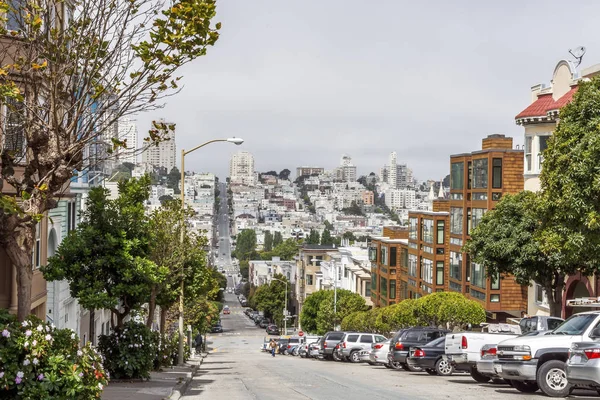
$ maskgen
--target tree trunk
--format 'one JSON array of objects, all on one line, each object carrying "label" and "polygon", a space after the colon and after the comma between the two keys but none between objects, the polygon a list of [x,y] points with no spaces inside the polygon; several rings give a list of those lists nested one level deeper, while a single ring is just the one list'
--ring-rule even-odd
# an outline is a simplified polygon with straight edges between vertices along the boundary
[{"label": "tree trunk", "polygon": [[156,299],[157,285],[153,285],[152,288],[149,303],[148,309],[148,313],[146,325],[149,330],[152,326],[152,325],[155,313],[156,305]]},{"label": "tree trunk", "polygon": [[553,280],[551,282],[547,282],[544,286],[547,296],[548,300],[548,304],[550,311],[551,316],[562,318],[562,305],[563,291],[565,283],[565,275],[556,273]]},{"label": "tree trunk", "polygon": [[89,326],[89,340],[92,346],[96,346],[96,342],[95,321],[95,309],[90,309],[89,312],[89,319],[90,317]]},{"label": "tree trunk", "polygon": [[16,230],[15,236],[7,240],[5,246],[5,250],[16,271],[18,302],[17,316],[19,321],[24,321],[31,312],[32,282],[33,273],[32,269],[33,243],[35,235],[35,225]]}]

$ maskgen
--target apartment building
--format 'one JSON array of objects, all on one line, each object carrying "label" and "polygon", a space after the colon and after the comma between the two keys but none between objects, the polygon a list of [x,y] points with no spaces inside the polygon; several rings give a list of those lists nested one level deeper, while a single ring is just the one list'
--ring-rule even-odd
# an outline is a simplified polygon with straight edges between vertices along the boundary
[{"label": "apartment building", "polygon": [[408,229],[405,227],[384,227],[382,236],[372,236],[369,248],[369,260],[371,263],[371,299],[374,307],[382,307],[395,304],[404,299],[408,298],[408,294],[401,296],[403,290],[397,291],[402,270],[408,270]]},{"label": "apartment building", "polygon": [[239,151],[233,155],[230,161],[230,180],[232,184],[253,185],[256,183],[255,163],[253,155],[246,151]]},{"label": "apartment building", "polygon": [[303,176],[320,175],[324,173],[324,168],[322,167],[317,167],[303,166],[301,167],[297,167],[296,170],[296,178],[298,178]]},{"label": "apartment building", "polygon": [[448,290],[460,292],[473,299],[480,301],[489,313],[489,318],[493,320],[504,320],[508,317],[520,317],[527,311],[527,288],[517,284],[512,277],[504,276],[488,278],[484,267],[471,261],[469,256],[460,249],[469,238],[471,231],[477,226],[486,211],[492,209],[504,194],[514,194],[523,190],[523,172],[524,152],[520,149],[513,149],[513,139],[502,135],[491,135],[483,139],[481,150],[468,153],[452,155],[450,159],[451,175],[449,209],[450,213]]},{"label": "apartment building", "polygon": [[[561,60],[555,66],[550,84],[537,84],[531,87],[531,103],[515,117],[516,124],[524,127],[524,162],[523,169],[525,190],[540,191],[540,175],[543,163],[543,152],[547,147],[547,143],[558,123],[558,116],[561,108],[569,103],[578,89],[578,85],[581,80],[589,79],[600,74],[600,63],[579,71],[571,61]],[[600,295],[600,283],[598,277],[588,277],[578,274],[568,278],[563,295],[563,317],[568,317],[573,310],[565,307],[566,299],[579,297],[596,296]],[[531,315],[549,315],[547,297],[541,286],[533,282],[528,289],[528,299],[527,312]]]}]

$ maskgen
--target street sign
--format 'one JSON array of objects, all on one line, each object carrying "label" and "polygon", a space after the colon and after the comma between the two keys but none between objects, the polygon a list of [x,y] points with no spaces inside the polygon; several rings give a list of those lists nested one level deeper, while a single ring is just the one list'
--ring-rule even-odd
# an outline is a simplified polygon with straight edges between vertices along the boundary
[{"label": "street sign", "polygon": [[304,333],[303,331],[299,331],[298,335],[301,337],[305,334]]}]

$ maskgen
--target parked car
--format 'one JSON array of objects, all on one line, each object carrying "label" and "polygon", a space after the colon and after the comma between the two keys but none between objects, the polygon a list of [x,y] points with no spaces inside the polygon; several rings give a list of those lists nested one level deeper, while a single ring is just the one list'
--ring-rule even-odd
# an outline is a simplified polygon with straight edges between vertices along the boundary
[{"label": "parked car", "polygon": [[271,323],[268,318],[263,318],[258,324],[260,328],[267,328]]},{"label": "parked car", "polygon": [[223,314],[230,314],[230,310],[229,308],[225,308],[224,310],[223,308]]},{"label": "parked car", "polygon": [[[499,343],[497,352],[498,360],[494,361],[494,369],[499,376],[506,380],[510,380],[511,386],[522,392],[534,392],[538,390],[551,397],[566,397],[576,385],[567,379],[567,361],[569,357],[569,350],[575,343],[579,346],[581,342],[592,342],[596,339],[600,339],[600,330],[595,329],[600,322],[600,311],[591,311],[573,315],[548,335],[525,336],[509,339]],[[577,382],[576,369],[572,368],[573,382]],[[575,366],[577,358],[571,364]]]},{"label": "parked car", "polygon": [[370,351],[373,343],[380,343],[386,340],[385,336],[369,333],[360,333],[353,332],[349,333],[345,333],[340,341],[340,350],[342,359],[357,363],[360,361],[360,352],[368,350]]},{"label": "parked car", "polygon": [[445,353],[445,346],[446,337],[442,336],[422,346],[411,347],[409,351],[408,365],[415,369],[419,369],[424,370],[431,375],[448,376],[452,374],[454,370],[453,367],[446,357],[442,357]]},{"label": "parked car", "polygon": [[317,341],[309,344],[308,347],[308,352],[307,357],[312,358],[319,358],[320,356],[320,349],[321,343],[324,339],[324,337],[320,337]]},{"label": "parked car", "polygon": [[480,353],[480,360],[476,364],[476,368],[477,372],[483,376],[488,378],[488,380],[493,379],[500,379],[496,373],[494,369],[494,361],[497,360],[497,344],[487,344],[482,347]]},{"label": "parked car", "polygon": [[223,329],[221,324],[220,322],[211,327],[211,333],[223,333]]},{"label": "parked car", "polygon": [[368,357],[365,361],[372,365],[378,365],[382,364],[389,367],[388,357],[387,357],[389,350],[389,345],[392,339],[387,339],[386,341],[379,343],[374,343]]},{"label": "parked car", "polygon": [[402,368],[410,371],[417,372],[422,369],[413,366],[409,366],[407,362],[410,347],[423,345],[432,341],[444,335],[449,332],[448,330],[426,327],[415,327],[397,332],[391,340],[389,350],[390,364],[394,369],[398,369]]},{"label": "parked car", "polygon": [[304,343],[304,338],[299,336],[294,336],[290,337],[287,345],[286,352],[289,354],[297,355],[298,353],[296,350],[296,354],[293,354],[294,350],[299,346]]},{"label": "parked car", "polygon": [[[569,353],[569,358],[566,367],[566,372],[568,383],[575,385],[582,385],[594,388],[600,395],[600,343],[596,342],[580,342],[572,344]],[[600,339],[600,327],[595,327],[590,336],[590,338]]]},{"label": "parked car", "polygon": [[267,334],[272,335],[279,335],[280,333],[279,328],[274,324],[269,324],[266,328],[266,330]]},{"label": "parked car", "polygon": [[335,347],[340,341],[343,337],[345,332],[330,331],[326,333],[323,337],[323,339],[320,344],[319,353],[324,359],[333,359],[333,354]]},{"label": "parked car", "polygon": [[282,354],[287,354],[287,347],[289,340],[289,338],[280,338],[277,342],[277,353]]}]

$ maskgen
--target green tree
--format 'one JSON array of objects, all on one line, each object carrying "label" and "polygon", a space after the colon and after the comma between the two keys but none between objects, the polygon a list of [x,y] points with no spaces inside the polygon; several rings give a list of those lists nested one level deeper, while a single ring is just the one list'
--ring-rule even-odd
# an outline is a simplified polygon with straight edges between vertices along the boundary
[{"label": "green tree", "polygon": [[180,194],[180,186],[179,186],[181,178],[181,173],[177,167],[173,167],[167,176],[167,187],[173,189],[175,194]]},{"label": "green tree", "polygon": [[351,206],[342,210],[345,214],[350,215],[354,215],[359,216],[364,215],[364,214],[360,206],[354,201],[352,201]]},{"label": "green tree", "polygon": [[307,296],[302,306],[300,317],[300,324],[302,328],[305,332],[312,333],[317,333],[317,316],[319,309],[320,304],[326,300],[328,295],[328,291],[324,290],[320,290],[315,292],[314,292]]},{"label": "green tree", "polygon": [[288,168],[284,169],[279,173],[279,179],[284,180],[288,180],[289,176],[291,173],[291,172]]},{"label": "green tree", "polygon": [[288,260],[286,261],[292,260],[295,255],[297,254],[298,250],[298,245],[295,240],[290,238],[284,242],[276,246],[273,251],[273,255],[280,257],[281,260]]},{"label": "green tree", "polygon": [[328,220],[324,220],[325,229],[330,230],[328,231],[333,231],[334,229],[333,223],[332,225]]},{"label": "green tree", "polygon": [[[249,299],[251,306],[257,310],[263,311],[265,316],[276,322],[279,326],[283,326],[283,310],[285,307],[285,300],[286,284],[283,282],[288,282],[286,278],[280,274],[275,274],[273,277],[279,280],[273,280],[267,285],[262,285],[257,288]],[[292,294],[289,289],[288,292],[288,297]],[[288,298],[288,306],[289,308],[290,299]],[[290,288],[289,283],[288,284],[288,289]]]},{"label": "green tree", "polygon": [[282,232],[276,231],[274,234],[273,243],[273,247],[276,247],[282,243],[283,243],[283,239],[281,233]]},{"label": "green tree", "polygon": [[546,290],[551,314],[555,316],[560,316],[562,305],[562,291],[567,274],[574,272],[576,267],[559,266],[553,257],[548,257],[543,251],[541,239],[541,200],[539,194],[528,191],[524,191],[516,195],[504,195],[493,210],[488,211],[474,230],[465,245],[465,251],[470,254],[474,262],[479,263],[485,267],[489,276],[497,277],[506,274],[512,274],[519,284],[528,285],[533,281],[539,283]]},{"label": "green tree", "polygon": [[159,197],[159,202],[160,200],[161,205],[165,205],[166,202],[172,201],[174,200],[172,196],[168,195],[163,195]]},{"label": "green tree", "polygon": [[310,232],[310,233],[306,241],[307,244],[314,244],[318,245],[320,242],[320,235],[318,231],[316,230],[311,229]]},{"label": "green tree", "polygon": [[264,234],[264,251],[270,252],[273,248],[273,234],[270,232],[272,231],[266,230]]},{"label": "green tree", "polygon": [[256,235],[255,231],[251,229],[245,229],[239,233],[236,242],[236,257],[240,260],[249,260],[255,252],[257,242]]},{"label": "green tree", "polygon": [[334,238],[331,235],[330,230],[326,228],[323,232],[321,238],[321,245],[332,245],[336,242],[334,242]]},{"label": "green tree", "polygon": [[354,234],[350,231],[345,231],[342,237],[345,239],[347,239],[351,242],[353,242],[357,240]]},{"label": "green tree", "polygon": [[240,275],[241,273],[243,279],[249,279],[249,264],[248,260],[241,259],[239,262],[239,263]]},{"label": "green tree", "polygon": [[[4,2],[3,7],[13,15],[28,16],[16,20],[18,31],[8,31],[5,24],[1,24],[0,35],[8,39],[0,42],[0,94],[13,119],[20,127],[8,136],[3,127],[2,136],[5,140],[0,151],[0,187],[12,187],[17,192],[1,193],[0,239],[11,263],[16,269],[18,288],[18,318],[22,321],[31,311],[32,258],[36,237],[36,225],[64,196],[65,188],[77,171],[84,171],[112,158],[129,144],[111,135],[107,143],[105,139],[121,117],[160,108],[164,99],[178,91],[180,68],[202,55],[217,41],[220,24],[210,25],[216,13],[215,0],[172,0],[167,6],[162,0],[100,1],[25,0],[17,2]],[[167,139],[175,125],[155,121],[145,140],[145,148]],[[91,145],[100,150],[93,159],[84,157]],[[70,16],[66,29],[47,29],[64,26],[63,15]],[[18,63],[15,57],[15,48],[27,49],[18,53]],[[66,6],[71,9],[61,13]]]},{"label": "green tree", "polygon": [[51,257],[47,266],[42,270],[47,281],[68,280],[72,297],[79,299],[81,306],[89,310],[100,309],[109,309],[116,318],[117,326],[122,326],[124,318],[148,300],[148,296],[154,285],[163,281],[168,274],[168,268],[158,266],[147,258],[150,252],[150,234],[148,218],[145,214],[144,205],[149,196],[149,177],[119,182],[119,197],[114,200],[109,200],[109,191],[100,187],[91,190],[86,205],[86,210],[83,214],[83,220],[60,245],[55,256]]},{"label": "green tree", "polygon": [[366,303],[363,297],[356,293],[343,289],[337,289],[337,301],[333,301],[336,294],[333,290],[326,290],[327,295],[324,300],[320,303],[317,314],[316,323],[318,334],[323,334],[337,326],[345,317],[354,312],[359,311],[367,311]]}]

